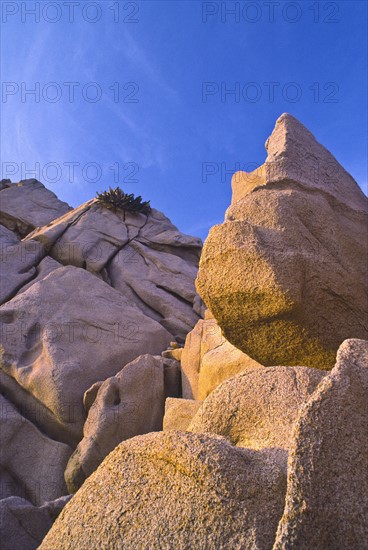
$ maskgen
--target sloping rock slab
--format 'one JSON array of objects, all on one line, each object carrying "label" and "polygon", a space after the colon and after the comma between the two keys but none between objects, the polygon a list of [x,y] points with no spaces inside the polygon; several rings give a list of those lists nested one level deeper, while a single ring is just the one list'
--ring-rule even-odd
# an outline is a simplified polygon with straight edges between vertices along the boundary
[{"label": "sloping rock slab", "polygon": [[83,394],[94,383],[114,375],[126,364],[142,353],[160,354],[170,342],[171,336],[160,324],[144,315],[137,307],[128,303],[122,295],[88,272],[78,268],[69,266],[57,269],[2,306],[0,312],[0,323],[2,330],[2,343],[5,351],[2,366],[2,370],[46,406],[69,433],[71,444],[75,444],[82,438],[82,429],[86,416],[83,407]]},{"label": "sloping rock slab", "polygon": [[65,508],[40,546],[40,550],[65,550],[79,548],[118,548],[122,546],[126,549],[149,548],[153,550],[165,548],[267,549],[272,547],[278,520],[284,504],[285,478],[283,471],[273,459],[272,454],[232,447],[225,439],[181,432],[159,432],[136,437],[121,444],[108,456],[98,469],[85,483]]},{"label": "sloping rock slab", "polygon": [[68,204],[58,199],[54,193],[46,188],[42,183],[34,179],[28,179],[7,186],[1,190],[0,203],[0,223],[4,225],[9,229],[16,232],[23,237],[37,227],[47,225],[53,220],[66,213],[71,208]]}]

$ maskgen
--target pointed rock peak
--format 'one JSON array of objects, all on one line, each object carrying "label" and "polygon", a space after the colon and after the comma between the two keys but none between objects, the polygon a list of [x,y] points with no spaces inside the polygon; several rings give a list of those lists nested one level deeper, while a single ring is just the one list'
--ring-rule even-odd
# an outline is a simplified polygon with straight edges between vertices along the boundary
[{"label": "pointed rock peak", "polygon": [[328,150],[316,140],[312,133],[298,120],[288,113],[283,113],[277,120],[273,131],[265,144],[268,155],[264,164],[251,173],[243,172],[235,173],[232,180],[232,187],[233,191],[232,204],[236,203],[248,194],[264,187],[273,185],[302,188],[306,191],[319,191],[335,203],[338,202],[360,211],[365,210],[367,206],[367,199],[357,183]]},{"label": "pointed rock peak", "polygon": [[295,154],[299,156],[298,151],[301,148],[304,153],[315,152],[314,150],[319,148],[323,153],[328,155],[336,162],[333,156],[320,144],[316,140],[313,135],[298,119],[287,113],[283,113],[277,120],[273,131],[271,135],[266,141],[265,145],[268,155],[266,162],[271,162],[290,155]]}]

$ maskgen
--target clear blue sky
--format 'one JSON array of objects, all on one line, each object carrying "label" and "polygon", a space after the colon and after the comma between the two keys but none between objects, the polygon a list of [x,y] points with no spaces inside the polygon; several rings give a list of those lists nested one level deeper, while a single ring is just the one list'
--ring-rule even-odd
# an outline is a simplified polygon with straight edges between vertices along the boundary
[{"label": "clear blue sky", "polygon": [[[38,163],[39,178],[60,197],[75,206],[94,196],[96,191],[119,185],[125,190],[141,195],[168,216],[182,231],[205,238],[210,226],[221,221],[230,200],[231,170],[242,167],[253,168],[265,160],[264,142],[281,112],[289,112],[301,120],[337,158],[366,191],[367,109],[366,50],[367,3],[363,1],[301,2],[203,2],[196,0],[125,2],[104,1],[100,2],[10,2],[2,0],[2,165],[8,170],[18,170],[12,178],[16,182]],[[102,179],[94,183],[96,167],[88,163],[98,163]],[[37,3],[41,14],[31,14]],[[35,88],[37,96],[24,92]],[[232,89],[241,95],[225,94]]]}]

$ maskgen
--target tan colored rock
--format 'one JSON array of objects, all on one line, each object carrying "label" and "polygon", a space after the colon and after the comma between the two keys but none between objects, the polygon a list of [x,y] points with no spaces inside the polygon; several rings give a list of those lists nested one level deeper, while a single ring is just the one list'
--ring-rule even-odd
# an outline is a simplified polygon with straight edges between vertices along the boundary
[{"label": "tan colored rock", "polygon": [[1,190],[0,203],[0,223],[9,229],[18,233],[23,237],[35,228],[41,226],[47,225],[53,220],[66,213],[70,208],[68,204],[58,199],[54,193],[49,190],[40,182],[34,179],[28,179],[7,186]]},{"label": "tan colored rock", "polygon": [[271,452],[237,449],[221,438],[181,432],[159,432],[136,437],[121,444],[111,453],[66,506],[40,546],[40,550],[65,550],[79,548],[119,548],[123,543],[124,549],[149,548],[153,550],[165,548],[247,548],[251,550],[271,548],[284,502],[285,476]]},{"label": "tan colored rock", "polygon": [[350,338],[339,347],[336,365],[329,375],[324,379],[302,409],[295,427],[288,469],[288,486],[284,514],[279,526],[274,550],[296,548],[303,550],[332,548],[338,550],[367,548],[368,538],[368,356],[368,342]]},{"label": "tan colored rock", "polygon": [[150,432],[162,430],[165,401],[165,368],[172,369],[172,363],[158,356],[154,357],[146,354],[139,357],[127,365],[115,376],[95,385],[86,393],[84,401],[88,408],[88,416],[83,429],[84,436],[70,459],[65,472],[65,477],[69,492],[76,492],[85,480],[100,464],[105,457],[121,442],[132,437]]},{"label": "tan colored rock", "polygon": [[71,448],[64,444],[53,440],[47,437],[33,424],[21,415],[17,410],[5,397],[0,394],[0,467],[1,475],[0,488],[1,498],[11,495],[17,495],[29,499],[34,505],[39,506],[50,500],[54,500],[68,493],[64,480],[64,471],[72,452]]},{"label": "tan colored rock", "polygon": [[163,421],[163,431],[174,430],[185,431],[193,418],[202,404],[202,401],[196,401],[192,399],[172,398],[167,398],[165,404],[165,415]]},{"label": "tan colored rock", "polygon": [[154,209],[148,215],[121,210],[113,211],[99,204],[95,198],[59,218],[47,226],[39,228],[30,234],[27,238],[39,241],[45,246],[47,253],[60,263],[84,268],[102,279],[122,294],[130,303],[135,305],[145,316],[158,322],[177,340],[183,342],[187,333],[191,330],[197,321],[201,312],[201,301],[196,292],[194,282],[196,276],[202,244],[200,239],[182,234],[162,213]]},{"label": "tan colored rock", "polygon": [[263,365],[303,365],[324,369],[333,367],[338,346],[347,338],[368,338],[367,293],[367,256],[366,233],[367,199],[353,179],[303,125],[290,115],[284,114],[277,121],[274,131],[266,143],[268,154],[266,162],[255,174],[237,173],[233,179],[233,201],[225,216],[225,222],[212,228],[204,246],[196,284],[199,293],[216,318],[226,338],[237,347]]},{"label": "tan colored rock", "polygon": [[9,497],[0,501],[0,513],[1,521],[0,532],[1,550],[36,550],[49,530],[64,506],[70,500],[70,496],[64,496],[38,507],[33,506],[29,501],[19,497]]},{"label": "tan colored rock", "polygon": [[[75,446],[82,437],[82,430],[86,415],[83,406],[83,394],[94,383],[114,375],[125,365],[143,352],[158,354],[168,346],[171,336],[160,324],[145,315],[118,292],[85,270],[69,266],[57,269],[2,306],[0,313],[0,323],[2,327],[2,343],[5,351],[2,366],[3,371],[48,408],[49,412],[64,429],[59,438]],[[43,427],[43,416],[39,423]]]},{"label": "tan colored rock", "polygon": [[199,320],[195,327],[187,336],[181,359],[183,397],[189,399],[203,400],[220,384],[225,380],[248,369],[262,366],[228,342],[224,337],[219,326],[214,318],[208,318],[204,320]]},{"label": "tan colored rock", "polygon": [[212,393],[207,398],[189,425],[188,431],[200,433],[213,433],[227,438],[233,445],[255,449],[274,448],[289,450],[292,442],[291,437],[292,429],[301,407],[308,399],[327,372],[305,367],[284,367],[257,368],[249,370],[224,382]]}]

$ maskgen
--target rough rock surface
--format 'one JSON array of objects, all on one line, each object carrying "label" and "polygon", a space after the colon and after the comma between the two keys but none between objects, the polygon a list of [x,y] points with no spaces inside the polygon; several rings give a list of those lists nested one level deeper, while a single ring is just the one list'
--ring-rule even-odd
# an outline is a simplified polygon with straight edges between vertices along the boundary
[{"label": "rough rock surface", "polygon": [[42,244],[36,241],[31,240],[23,243],[16,234],[2,225],[0,225],[0,254],[1,266],[0,289],[0,304],[12,298],[22,286],[37,277],[37,265],[41,260],[45,254]]},{"label": "rough rock surface", "polygon": [[268,154],[265,164],[254,173],[237,172],[233,178],[233,201],[225,216],[225,222],[212,228],[204,246],[197,279],[197,290],[214,315],[228,340],[263,365],[302,365],[324,369],[333,367],[337,348],[345,338],[368,338],[367,293],[367,260],[366,229],[367,199],[353,179],[299,121],[285,113],[277,121],[274,131],[266,143]]},{"label": "rough rock surface", "polygon": [[237,449],[222,438],[179,432],[161,432],[136,437],[119,445],[104,461],[98,469],[85,483],[64,509],[41,545],[40,550],[63,550],[79,548],[117,548],[123,546],[127,549],[148,548],[152,549],[169,548],[235,548],[264,549],[271,548],[284,502],[285,476],[270,452]]},{"label": "rough rock surface", "polygon": [[64,265],[71,265],[84,268],[100,277],[123,295],[131,304],[135,304],[146,316],[157,321],[170,332],[173,338],[184,341],[186,334],[193,328],[201,313],[201,304],[194,285],[202,244],[200,239],[184,235],[160,212],[153,208],[149,215],[109,210],[93,199],[46,226],[32,232],[27,238],[40,241],[45,247],[49,255]]},{"label": "rough rock surface", "polygon": [[118,292],[87,271],[76,267],[68,266],[57,269],[2,306],[0,310],[0,324],[2,328],[2,343],[5,351],[2,366],[3,371],[47,407],[60,424],[59,439],[75,445],[81,439],[85,413],[83,407],[83,394],[94,383],[114,375],[127,363],[143,353],[157,354],[167,347],[172,337],[159,323],[148,317]]},{"label": "rough rock surface", "polygon": [[165,370],[177,368],[173,361],[145,354],[139,357],[127,365],[115,376],[93,386],[87,393],[84,400],[85,405],[88,409],[88,416],[83,429],[84,436],[70,459],[65,472],[65,477],[69,492],[75,492],[89,475],[96,469],[107,455],[121,442],[129,438],[150,432],[162,430],[165,401]]},{"label": "rough rock surface", "polygon": [[19,183],[9,184],[1,190],[0,201],[0,223],[9,229],[16,232],[22,237],[37,227],[47,225],[53,220],[66,213],[70,208],[68,204],[58,199],[54,193],[49,190],[40,182],[34,179],[21,180]]},{"label": "rough rock surface", "polygon": [[222,383],[205,401],[189,425],[188,430],[194,432],[208,432],[226,437],[233,445],[255,449],[270,448],[278,448],[289,450],[291,445],[291,432],[300,408],[308,399],[327,372],[305,367],[271,367],[252,369]]},{"label": "rough rock surface", "polygon": [[367,549],[368,540],[368,342],[355,339],[344,341],[339,349],[336,365],[332,371],[321,383],[315,392],[301,410],[294,432],[294,439],[288,465],[288,485],[284,515],[279,525],[275,550],[295,548],[302,550],[332,548],[338,550],[353,549]]},{"label": "rough rock surface", "polygon": [[32,423],[22,416],[8,400],[0,394],[0,498],[16,494],[30,500],[34,505],[38,506],[68,493],[64,480],[64,471],[73,450],[66,445],[44,436]]},{"label": "rough rock surface", "polygon": [[12,496],[0,501],[0,546],[1,550],[36,550],[60,513],[62,509],[71,497],[67,496],[62,497],[38,507],[33,506],[32,504],[23,498]]},{"label": "rough rock surface", "polygon": [[250,368],[262,366],[228,342],[222,334],[221,330],[213,317],[198,321],[194,328],[187,336],[181,358],[183,398],[203,400],[223,381]]},{"label": "rough rock surface", "polygon": [[165,404],[165,415],[163,421],[163,431],[174,430],[185,431],[193,418],[202,404],[202,401],[196,401],[191,399],[167,398]]}]

